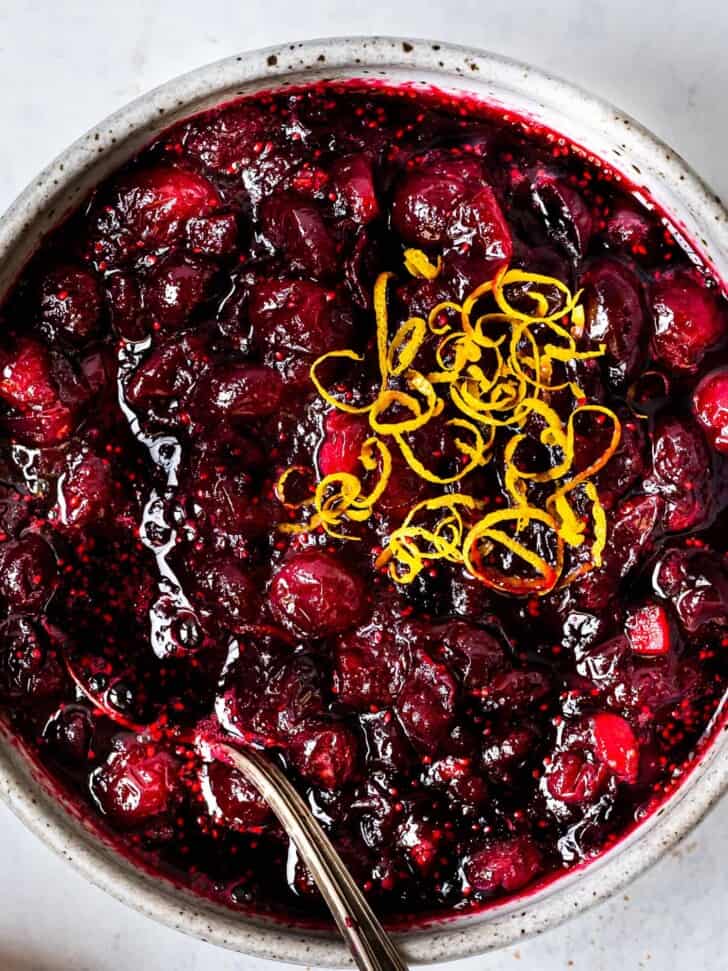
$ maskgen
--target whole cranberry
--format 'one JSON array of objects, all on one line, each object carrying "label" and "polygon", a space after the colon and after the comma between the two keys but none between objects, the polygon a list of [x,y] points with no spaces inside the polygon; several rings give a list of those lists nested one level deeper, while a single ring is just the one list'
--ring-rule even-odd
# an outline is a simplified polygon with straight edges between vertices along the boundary
[{"label": "whole cranberry", "polygon": [[360,578],[335,557],[321,552],[312,551],[295,554],[274,574],[268,593],[269,606],[275,619],[285,627],[302,636],[323,637],[342,632],[353,626],[361,615],[364,602],[364,587]]},{"label": "whole cranberry", "polygon": [[591,265],[580,281],[584,289],[583,302],[585,313],[584,337],[590,347],[605,345],[607,372],[610,384],[616,388],[623,388],[641,366],[644,356],[643,340],[646,324],[642,286],[634,270],[626,264],[614,259],[602,259]]},{"label": "whole cranberry", "polygon": [[291,739],[288,751],[292,764],[304,779],[326,789],[337,789],[350,780],[356,768],[357,752],[357,743],[352,731],[343,724],[331,721],[316,721],[303,724]]},{"label": "whole cranberry", "polygon": [[569,806],[588,806],[600,795],[607,781],[608,773],[603,764],[596,760],[590,750],[567,750],[556,752],[547,765],[543,780],[546,791],[554,799]]},{"label": "whole cranberry", "polygon": [[724,454],[728,454],[728,368],[723,367],[711,372],[702,379],[693,393],[693,411],[711,445],[718,451]]},{"label": "whole cranberry", "polygon": [[456,686],[453,678],[444,664],[436,662],[423,651],[418,649],[415,656],[413,669],[400,694],[396,704],[396,709],[408,738],[418,750],[431,754],[437,750],[445,734],[452,724],[455,710]]},{"label": "whole cranberry", "polygon": [[637,252],[643,250],[648,242],[651,230],[650,224],[645,215],[634,209],[621,204],[608,218],[604,232],[610,248],[632,252]]},{"label": "whole cranberry", "polygon": [[533,840],[527,836],[515,836],[499,840],[493,839],[486,840],[481,846],[476,847],[466,860],[464,870],[467,881],[479,893],[491,893],[498,891],[514,892],[522,888],[537,876],[543,868],[541,854]]},{"label": "whole cranberry", "polygon": [[42,610],[52,595],[56,584],[57,576],[56,558],[49,544],[40,536],[34,533],[26,533],[21,538],[4,543],[0,547],[0,596],[12,611],[33,612]]},{"label": "whole cranberry", "polygon": [[199,774],[201,792],[208,811],[215,821],[219,824],[241,832],[258,832],[271,819],[271,811],[265,800],[240,772],[220,762],[204,763]]},{"label": "whole cranberry", "polygon": [[56,268],[43,277],[40,287],[39,312],[39,327],[42,333],[52,340],[60,337],[64,337],[74,342],[82,342],[88,339],[97,327],[102,309],[102,300],[101,289],[95,276],[87,270],[70,266]]},{"label": "whole cranberry", "polygon": [[288,264],[293,270],[311,274],[316,279],[327,277],[334,272],[337,262],[336,245],[316,205],[294,197],[282,195],[266,199],[261,208],[261,228],[264,235],[276,250],[280,251]]},{"label": "whole cranberry", "polygon": [[656,358],[671,368],[689,372],[695,371],[706,352],[723,341],[727,335],[726,318],[713,293],[689,271],[677,271],[658,280],[652,285],[651,300],[653,320],[652,348]]},{"label": "whole cranberry", "polygon": [[142,292],[144,314],[153,324],[164,330],[175,330],[185,326],[193,312],[205,299],[214,273],[213,268],[204,262],[187,257],[173,256],[156,264],[144,282]]},{"label": "whole cranberry", "polygon": [[275,370],[265,366],[222,362],[212,366],[198,383],[194,393],[194,409],[196,414],[215,420],[222,418],[255,419],[275,413],[280,403],[283,389],[282,379]]},{"label": "whole cranberry", "polygon": [[137,740],[134,736],[118,735],[106,761],[90,775],[90,791],[101,812],[121,828],[128,829],[147,823],[161,816],[169,817],[178,807],[183,799],[180,780],[180,764],[171,754],[156,745]]},{"label": "whole cranberry", "polygon": [[441,167],[432,171],[423,170],[410,173],[401,181],[395,193],[392,205],[392,221],[395,229],[406,242],[415,246],[427,248],[446,244],[453,213],[464,196],[468,195],[468,182],[456,162],[447,168]]}]

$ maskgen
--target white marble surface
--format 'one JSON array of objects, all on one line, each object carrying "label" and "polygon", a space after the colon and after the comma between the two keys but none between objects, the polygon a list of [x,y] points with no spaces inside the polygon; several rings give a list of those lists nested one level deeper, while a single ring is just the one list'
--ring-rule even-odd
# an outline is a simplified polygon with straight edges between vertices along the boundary
[{"label": "white marble surface", "polygon": [[[197,65],[248,48],[317,35],[383,33],[438,38],[497,50],[547,68],[600,93],[635,115],[682,152],[721,195],[728,196],[727,34],[728,6],[717,0],[486,0],[413,0],[355,3],[278,0],[119,0],[0,0],[0,210],[49,159],[95,122],[144,90]],[[728,803],[724,803],[684,844],[619,898],[547,935],[498,954],[459,964],[460,971],[501,971],[510,967],[524,971],[633,971],[637,969],[721,971],[728,961],[728,923],[724,918],[728,892]],[[275,971],[276,966],[224,952],[153,924],[88,885],[30,836],[4,808],[0,808],[0,965],[1,971],[106,971],[134,966],[150,971]]]}]

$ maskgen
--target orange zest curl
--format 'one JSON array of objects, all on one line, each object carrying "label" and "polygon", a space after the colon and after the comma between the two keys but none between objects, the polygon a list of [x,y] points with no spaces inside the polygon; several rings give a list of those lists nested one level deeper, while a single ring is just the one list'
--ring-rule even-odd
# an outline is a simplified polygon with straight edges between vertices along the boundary
[{"label": "orange zest curl", "polygon": [[[607,522],[594,479],[619,447],[622,426],[610,408],[590,403],[566,366],[603,356],[604,346],[582,351],[576,343],[583,334],[585,318],[580,296],[556,278],[505,267],[471,291],[463,301],[442,300],[425,316],[408,317],[390,337],[387,290],[393,273],[380,273],[373,291],[379,390],[368,405],[353,404],[328,391],[319,373],[327,362],[340,368],[343,362],[363,363],[365,356],[349,348],[322,354],[310,368],[311,379],[320,396],[332,407],[352,415],[366,415],[372,434],[363,445],[359,458],[364,473],[335,472],[320,479],[309,499],[292,503],[286,496],[289,476],[312,474],[298,465],[286,470],[275,485],[275,494],[288,510],[311,510],[307,522],[283,524],[280,529],[291,534],[320,528],[339,540],[360,540],[360,536],[345,530],[347,524],[362,524],[374,513],[392,475],[392,446],[397,448],[403,462],[421,479],[438,487],[460,482],[493,459],[498,441],[503,466],[499,473],[511,506],[482,514],[484,503],[464,492],[444,494],[415,504],[391,534],[375,565],[399,583],[409,583],[434,560],[460,564],[492,590],[516,596],[544,595],[600,565],[607,538]],[[416,433],[442,414],[448,401],[457,414],[443,423],[452,430],[458,455],[451,474],[434,471],[416,455]],[[607,447],[585,468],[575,469],[579,441],[576,424],[587,416],[613,428]],[[441,257],[434,262],[421,250],[405,250],[405,269],[416,278],[434,280],[444,268]],[[552,403],[552,395],[570,393],[576,402],[564,421]],[[567,549],[587,550],[589,558],[564,575]],[[534,455],[550,455],[548,467],[527,468]],[[417,369],[424,352],[432,371]]]}]

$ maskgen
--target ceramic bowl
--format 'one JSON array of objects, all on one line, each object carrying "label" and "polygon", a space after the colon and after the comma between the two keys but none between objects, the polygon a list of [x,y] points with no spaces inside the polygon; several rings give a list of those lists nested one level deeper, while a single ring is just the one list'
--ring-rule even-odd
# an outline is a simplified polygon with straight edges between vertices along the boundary
[{"label": "ceramic bowl", "polygon": [[[164,84],[106,119],[64,152],[30,184],[0,221],[0,290],[2,294],[43,235],[98,182],[170,124],[197,111],[254,91],[321,79],[363,78],[434,85],[448,91],[466,93],[543,123],[620,171],[664,208],[722,280],[728,279],[728,215],[719,201],[677,155],[637,123],[608,104],[563,81],[494,54],[429,41],[374,37],[316,40],[246,53],[217,62]],[[336,937],[234,913],[209,903],[135,866],[117,854],[50,790],[41,771],[5,729],[0,732],[0,794],[25,824],[94,883],[149,916],[199,938],[253,955],[314,965],[344,966],[350,959]],[[692,829],[728,785],[728,735],[721,733],[671,799],[637,830],[596,861],[519,900],[497,905],[482,913],[433,923],[402,935],[399,941],[409,961],[420,963],[460,958],[500,947],[552,927],[614,893],[651,864]]]}]

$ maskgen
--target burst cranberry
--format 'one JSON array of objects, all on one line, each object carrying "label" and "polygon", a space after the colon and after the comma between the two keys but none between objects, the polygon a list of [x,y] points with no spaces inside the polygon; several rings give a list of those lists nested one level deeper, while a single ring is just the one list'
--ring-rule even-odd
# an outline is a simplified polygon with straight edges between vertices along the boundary
[{"label": "burst cranberry", "polygon": [[265,800],[240,772],[219,762],[213,762],[202,766],[200,773],[200,782],[202,794],[209,813],[217,823],[241,832],[258,831],[270,820],[271,812]]},{"label": "burst cranberry", "polygon": [[537,750],[537,739],[534,727],[521,718],[516,725],[506,724],[494,732],[489,731],[485,738],[481,759],[488,776],[499,782],[509,782],[514,771],[526,764]]},{"label": "burst cranberry", "polygon": [[[610,508],[638,482],[645,470],[645,456],[646,436],[642,422],[629,419],[622,422],[622,431],[618,447],[612,457],[596,476],[596,482],[601,501],[605,508]],[[595,434],[591,439],[602,455],[608,444],[601,435]],[[606,429],[604,434],[611,434],[611,429]]]},{"label": "burst cranberry", "polygon": [[588,610],[601,610],[616,592],[620,583],[652,548],[664,508],[663,500],[658,496],[637,496],[619,503],[613,514],[602,566],[594,569],[585,576],[575,595],[580,606]]},{"label": "burst cranberry", "polygon": [[323,705],[319,681],[319,673],[310,656],[299,652],[293,653],[281,638],[274,634],[261,634],[256,638],[247,637],[240,645],[234,644],[222,676],[215,705],[215,711],[222,725],[237,737],[267,746],[276,745],[287,746],[295,735],[305,724],[315,720],[321,715]]},{"label": "burst cranberry", "polygon": [[404,735],[399,721],[391,710],[387,709],[379,711],[361,715],[360,720],[365,739],[366,756],[369,761],[376,763],[383,769],[395,766],[398,771],[404,771],[412,758],[413,752]]},{"label": "burst cranberry", "polygon": [[192,254],[216,257],[226,255],[233,251],[237,240],[238,230],[237,219],[233,213],[221,213],[194,218],[190,218],[186,225],[186,246]]},{"label": "burst cranberry", "polygon": [[671,645],[670,623],[665,608],[658,604],[651,603],[642,606],[632,611],[628,616],[625,627],[632,649],[635,653],[646,657],[661,656],[669,653]]},{"label": "burst cranberry", "polygon": [[643,339],[646,323],[641,284],[633,270],[625,264],[612,259],[604,259],[592,265],[582,279],[581,284],[584,288],[585,329],[584,336],[591,347],[605,345],[607,370],[610,382],[616,388],[622,387],[633,377],[640,365],[644,356]]},{"label": "burst cranberry", "polygon": [[495,674],[502,671],[509,666],[503,648],[496,638],[485,630],[463,622],[453,622],[447,626],[442,646],[444,655],[451,670],[459,675],[466,691],[473,694],[487,693],[489,687]]},{"label": "burst cranberry", "polygon": [[[484,186],[470,198],[461,202],[455,211],[448,233],[451,242],[458,252],[471,253],[494,266],[508,263],[512,255],[512,244],[510,231],[494,193],[490,187]],[[481,279],[484,272],[484,268],[481,263],[480,271]]]},{"label": "burst cranberry", "polygon": [[195,119],[188,126],[183,139],[184,151],[188,157],[202,162],[214,171],[228,175],[254,165],[265,147],[268,152],[273,147],[267,145],[267,140],[277,126],[275,119],[259,106],[248,104],[238,104],[214,118]]},{"label": "burst cranberry", "polygon": [[47,699],[61,692],[65,683],[62,669],[55,650],[50,643],[47,634],[27,617],[11,616],[0,624],[0,696],[21,701],[29,699]]},{"label": "burst cranberry", "polygon": [[89,758],[94,732],[94,726],[89,709],[80,705],[63,704],[50,718],[43,729],[43,740],[51,749],[54,757],[69,765],[82,765]]},{"label": "burst cranberry", "polygon": [[261,210],[261,225],[263,233],[275,249],[281,252],[292,269],[310,274],[317,279],[330,275],[336,267],[337,259],[335,243],[329,232],[319,211],[315,205],[292,197],[279,196],[266,201]]},{"label": "burst cranberry", "polygon": [[293,765],[303,778],[326,789],[336,789],[348,782],[355,771],[357,754],[356,740],[353,734],[346,726],[336,723],[314,723],[302,725],[292,739],[288,750]]},{"label": "burst cranberry", "polygon": [[475,849],[466,862],[464,871],[468,882],[477,892],[490,893],[500,889],[513,892],[522,888],[543,870],[541,855],[533,840],[526,836],[517,836],[501,840],[488,840],[480,847]]},{"label": "burst cranberry", "polygon": [[360,578],[335,557],[320,552],[304,552],[293,557],[273,576],[268,596],[270,608],[276,619],[284,626],[304,636],[321,637],[339,633],[353,626],[361,614],[364,601],[364,589]]},{"label": "burst cranberry", "polygon": [[591,723],[596,755],[620,780],[632,783],[636,782],[639,766],[639,747],[632,728],[624,718],[612,713],[601,712],[593,716]]},{"label": "burst cranberry", "polygon": [[418,633],[415,626],[394,617],[381,607],[370,620],[338,641],[335,648],[334,688],[340,701],[358,710],[367,711],[373,706],[389,706],[399,693],[409,672],[412,642]]},{"label": "burst cranberry", "polygon": [[709,452],[699,427],[692,421],[669,417],[662,417],[656,423],[653,435],[652,459],[653,469],[651,476],[645,482],[645,491],[661,495],[665,502],[666,512],[664,526],[667,531],[675,532],[694,527],[704,522],[711,514],[711,461]]},{"label": "burst cranberry", "polygon": [[101,313],[102,299],[100,287],[95,277],[88,271],[73,267],[61,267],[51,272],[43,278],[40,289],[39,326],[44,335],[51,339],[63,337],[75,342],[82,342],[88,339],[97,327]]},{"label": "burst cranberry", "polygon": [[91,792],[101,811],[117,825],[124,828],[135,827],[149,822],[160,816],[169,816],[180,804],[182,796],[179,778],[180,766],[177,760],[166,751],[148,743],[138,741],[132,736],[118,736],[106,762],[92,773],[90,785]]},{"label": "burst cranberry", "polygon": [[212,367],[197,385],[195,392],[195,409],[197,414],[214,421],[224,418],[253,419],[272,414],[278,408],[282,393],[282,382],[277,372],[268,367],[244,364],[222,363]]},{"label": "burst cranberry", "polygon": [[266,280],[257,282],[250,295],[249,315],[254,331],[256,345],[262,352],[265,363],[278,368],[285,377],[310,386],[309,368],[315,359],[329,351],[347,347],[351,341],[351,322],[346,312],[330,300],[330,296],[324,288],[312,282],[303,280]]},{"label": "burst cranberry", "polygon": [[12,611],[34,612],[43,608],[51,597],[56,583],[57,571],[56,561],[53,551],[46,541],[36,534],[28,533],[18,539],[0,545],[0,596]]},{"label": "burst cranberry", "polygon": [[258,611],[259,597],[256,585],[250,574],[242,568],[239,562],[229,556],[212,556],[194,569],[194,578],[196,585],[195,594],[219,620],[223,627],[234,630],[254,619]]},{"label": "burst cranberry", "polygon": [[147,335],[147,329],[142,318],[142,314],[140,290],[135,278],[130,274],[120,271],[109,274],[105,279],[106,297],[112,324],[117,334],[124,339],[131,341],[143,340]]},{"label": "burst cranberry", "polygon": [[651,295],[653,322],[652,346],[656,357],[669,367],[690,372],[695,371],[706,352],[726,338],[726,319],[713,294],[685,270],[660,279],[653,284]]},{"label": "burst cranberry", "polygon": [[397,712],[408,737],[415,747],[428,753],[436,751],[453,720],[456,694],[455,682],[444,664],[438,663],[422,651],[418,651],[415,657],[413,670],[400,693],[397,703]]},{"label": "burst cranberry", "polygon": [[591,237],[593,222],[590,210],[579,192],[564,180],[545,173],[540,173],[535,179],[531,188],[533,202],[537,213],[543,221],[548,233],[553,239],[578,256],[584,253]]},{"label": "burst cranberry", "polygon": [[575,750],[558,751],[548,763],[544,777],[544,786],[551,797],[568,806],[585,806],[594,802],[605,786],[608,774],[604,766],[596,760],[588,750]]},{"label": "burst cranberry", "polygon": [[189,258],[173,257],[157,264],[145,281],[143,291],[144,312],[154,325],[164,330],[173,330],[184,326],[195,309],[205,298],[214,271],[209,265]]},{"label": "burst cranberry", "polygon": [[92,523],[102,523],[111,511],[113,492],[113,482],[111,468],[109,461],[89,453],[71,460],[65,472],[58,480],[57,504],[53,511],[53,521],[62,526],[77,529],[86,527]]},{"label": "burst cranberry", "polygon": [[357,223],[366,224],[379,215],[379,207],[373,180],[373,172],[371,159],[364,155],[359,154],[342,158],[336,161],[332,167],[330,177],[332,190],[336,195],[336,207],[340,215],[347,215]]},{"label": "burst cranberry", "polygon": [[711,551],[670,549],[661,558],[653,572],[653,581],[656,591],[671,602],[684,629],[690,634],[701,632],[715,626],[723,627],[728,624],[728,572],[721,557]]},{"label": "burst cranberry", "polygon": [[721,453],[728,454],[728,368],[721,368],[710,373],[703,378],[693,393],[693,410],[706,436],[714,448]]},{"label": "burst cranberry", "polygon": [[324,438],[319,449],[317,457],[320,474],[324,477],[334,473],[356,473],[360,466],[359,460],[363,444],[371,431],[361,417],[336,410],[331,410],[326,415],[324,421]]},{"label": "burst cranberry", "polygon": [[37,341],[27,338],[21,338],[12,353],[1,356],[2,370],[0,374],[0,398],[23,413],[35,409],[41,411],[49,409],[57,404],[58,392],[52,380],[50,359],[47,349]]},{"label": "burst cranberry", "polygon": [[496,674],[489,686],[481,691],[483,702],[488,709],[520,710],[543,700],[551,689],[551,683],[547,674],[540,670],[532,669],[530,670],[514,670]]},{"label": "burst cranberry", "polygon": [[142,362],[134,373],[126,388],[127,398],[132,405],[140,405],[158,399],[184,399],[206,366],[207,361],[202,340],[186,334],[183,338],[168,342],[155,350]]},{"label": "burst cranberry", "polygon": [[621,206],[608,217],[605,229],[605,235],[612,248],[628,250],[634,253],[644,251],[650,235],[650,224],[643,214],[627,206]]},{"label": "burst cranberry", "polygon": [[422,813],[415,810],[404,819],[399,826],[396,833],[397,842],[404,852],[405,856],[417,874],[426,875],[436,866],[444,833],[443,829],[434,824],[431,820],[423,817]]},{"label": "burst cranberry", "polygon": [[219,196],[209,180],[191,170],[164,164],[129,175],[117,185],[108,204],[96,215],[96,251],[114,258],[147,249],[153,249],[170,244],[180,237],[189,218],[208,214],[219,205]]}]

